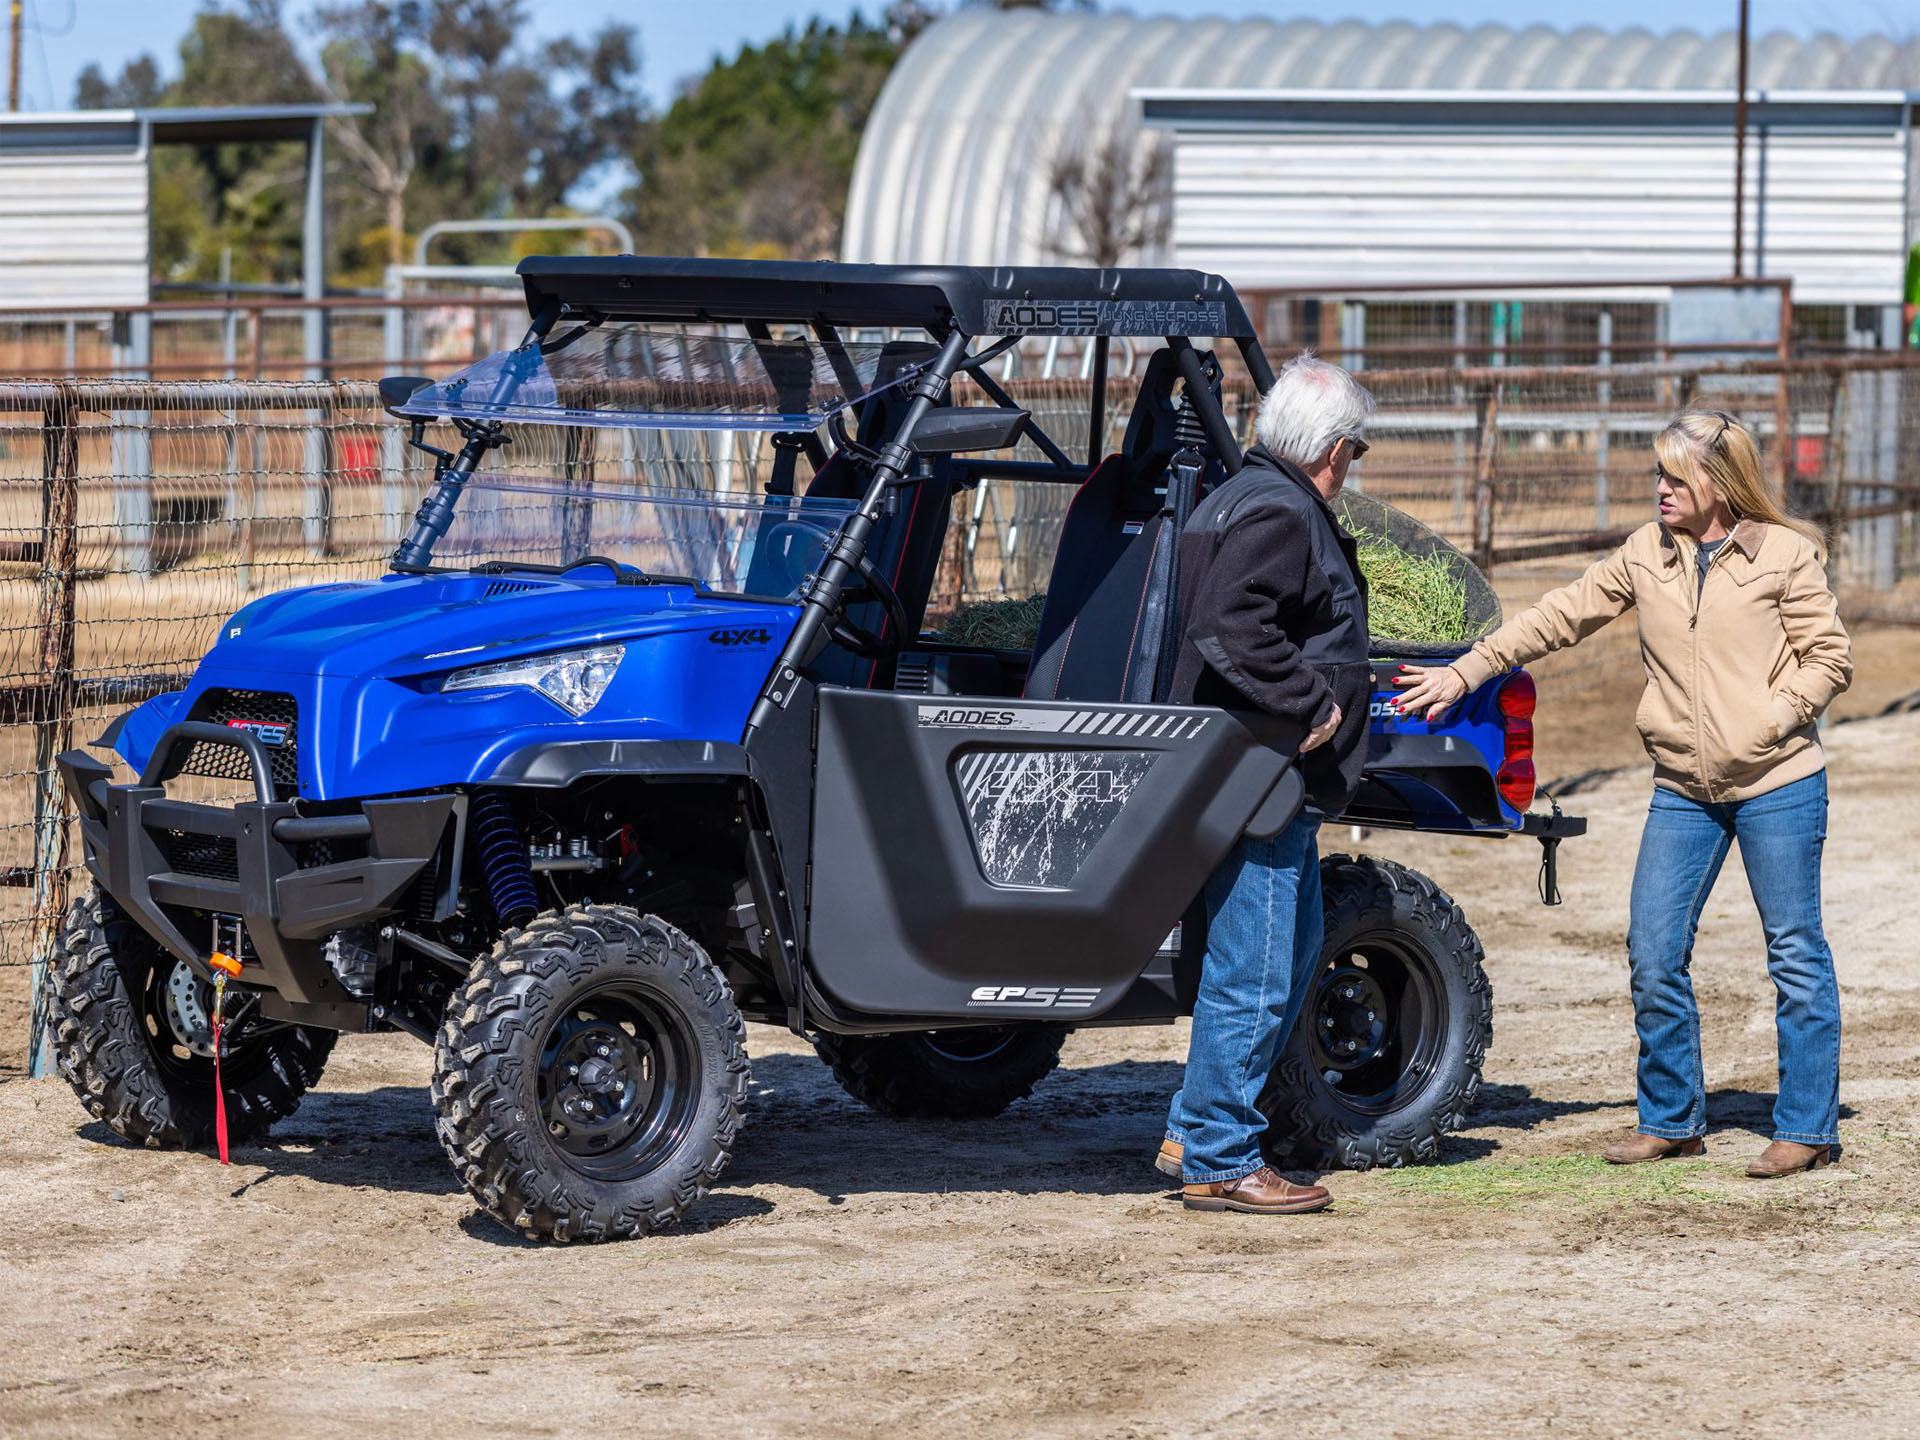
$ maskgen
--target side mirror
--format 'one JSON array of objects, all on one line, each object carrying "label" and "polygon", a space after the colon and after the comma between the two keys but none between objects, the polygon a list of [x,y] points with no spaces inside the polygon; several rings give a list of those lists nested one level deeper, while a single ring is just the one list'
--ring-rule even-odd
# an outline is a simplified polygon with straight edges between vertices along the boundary
[{"label": "side mirror", "polygon": [[915,428],[910,447],[917,453],[946,455],[970,451],[1003,449],[1016,443],[1031,418],[1026,410],[996,407],[949,407],[932,410]]},{"label": "side mirror", "polygon": [[408,401],[420,390],[434,383],[430,378],[421,376],[387,376],[378,381],[378,393],[382,405],[391,414]]}]

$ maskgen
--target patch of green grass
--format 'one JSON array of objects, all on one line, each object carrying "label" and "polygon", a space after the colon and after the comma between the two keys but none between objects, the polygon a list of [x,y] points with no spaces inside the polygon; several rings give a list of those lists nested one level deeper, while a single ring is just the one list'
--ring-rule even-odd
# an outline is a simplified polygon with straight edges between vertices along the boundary
[{"label": "patch of green grass", "polygon": [[1469,623],[1467,587],[1443,551],[1422,557],[1403,550],[1382,535],[1360,529],[1355,532],[1360,567],[1368,586],[1369,630],[1376,637],[1420,644],[1460,642],[1474,638],[1475,628]]},{"label": "patch of green grass", "polygon": [[1618,1199],[1667,1199],[1725,1201],[1731,1197],[1722,1187],[1705,1182],[1715,1178],[1716,1167],[1706,1161],[1666,1161],[1630,1166],[1612,1166],[1596,1156],[1577,1155],[1504,1161],[1489,1160],[1445,1165],[1416,1166],[1384,1173],[1385,1185],[1392,1191],[1465,1205],[1499,1207],[1543,1200],[1577,1203],[1603,1202]]}]

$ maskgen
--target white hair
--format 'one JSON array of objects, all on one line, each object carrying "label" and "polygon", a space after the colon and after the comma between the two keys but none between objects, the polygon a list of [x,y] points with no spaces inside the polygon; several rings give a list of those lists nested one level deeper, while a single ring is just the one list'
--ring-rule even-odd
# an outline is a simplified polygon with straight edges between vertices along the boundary
[{"label": "white hair", "polygon": [[1358,439],[1365,421],[1375,408],[1374,397],[1345,370],[1303,351],[1280,369],[1273,386],[1261,402],[1254,425],[1257,438],[1269,451],[1300,466],[1309,467],[1324,459],[1338,441],[1345,437]]}]

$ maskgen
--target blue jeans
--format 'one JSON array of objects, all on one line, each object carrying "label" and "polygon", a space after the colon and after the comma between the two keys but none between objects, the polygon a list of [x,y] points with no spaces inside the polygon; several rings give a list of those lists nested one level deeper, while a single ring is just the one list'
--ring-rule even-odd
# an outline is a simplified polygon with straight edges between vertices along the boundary
[{"label": "blue jeans", "polygon": [[1767,942],[1768,966],[1777,991],[1778,1079],[1773,1138],[1811,1145],[1838,1145],[1839,998],[1832,956],[1823,933],[1820,903],[1820,860],[1826,831],[1827,789],[1823,772],[1744,801],[1704,804],[1663,789],[1654,792],[1635,871],[1628,942],[1639,1049],[1637,1094],[1640,1132],[1673,1140],[1703,1136],[1706,1122],[1698,1011],[1688,971],[1698,920],[1732,843],[1737,840]]},{"label": "blue jeans", "polygon": [[1183,1179],[1189,1183],[1228,1181],[1254,1173],[1263,1163],[1258,1141],[1267,1124],[1256,1103],[1301,1007],[1319,961],[1324,933],[1316,838],[1320,817],[1302,817],[1269,840],[1243,838],[1207,882],[1204,896],[1209,922],[1207,948],[1195,1006],[1184,1083],[1171,1102],[1166,1136],[1184,1147]]}]

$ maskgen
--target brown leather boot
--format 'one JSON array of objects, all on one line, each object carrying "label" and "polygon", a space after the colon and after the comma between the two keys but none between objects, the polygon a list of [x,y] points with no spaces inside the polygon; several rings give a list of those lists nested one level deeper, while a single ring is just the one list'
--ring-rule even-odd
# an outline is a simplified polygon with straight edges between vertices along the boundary
[{"label": "brown leather boot", "polygon": [[1815,1170],[1830,1164],[1836,1157],[1836,1147],[1807,1145],[1789,1141],[1775,1140],[1747,1167],[1746,1173],[1749,1177],[1765,1179],[1778,1178],[1789,1174]]},{"label": "brown leather boot", "polygon": [[1324,1187],[1296,1185],[1264,1166],[1251,1174],[1233,1181],[1184,1185],[1183,1202],[1187,1209],[1203,1211],[1232,1211],[1251,1214],[1296,1214],[1321,1210],[1330,1204],[1332,1196]]},{"label": "brown leather boot", "polygon": [[1608,1163],[1619,1165],[1635,1164],[1659,1159],[1696,1157],[1705,1153],[1704,1139],[1677,1140],[1637,1133],[1606,1148],[1602,1156]]},{"label": "brown leather boot", "polygon": [[1170,1139],[1163,1139],[1154,1162],[1156,1170],[1163,1175],[1176,1180],[1182,1179],[1184,1149],[1183,1145]]}]

